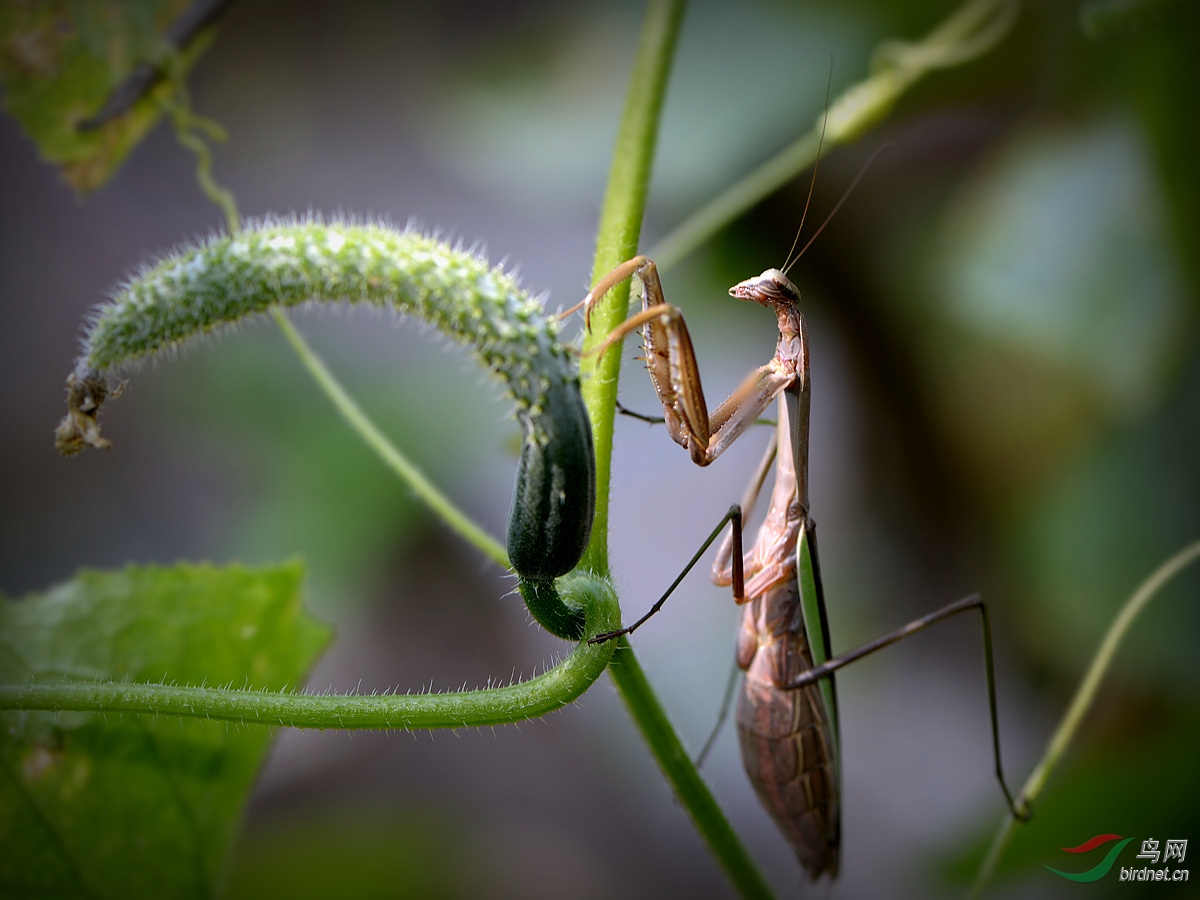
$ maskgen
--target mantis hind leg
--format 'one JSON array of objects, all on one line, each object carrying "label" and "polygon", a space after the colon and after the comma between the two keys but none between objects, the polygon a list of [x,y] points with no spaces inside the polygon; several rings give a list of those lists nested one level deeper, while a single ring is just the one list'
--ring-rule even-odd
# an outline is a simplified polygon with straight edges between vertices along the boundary
[{"label": "mantis hind leg", "polygon": [[996,776],[1010,811],[1015,819],[1025,822],[1031,818],[1032,810],[1024,798],[1014,799],[1004,777],[1001,756],[995,681],[993,646],[990,621],[986,605],[978,594],[973,594],[944,607],[802,673],[780,688],[787,690],[795,690],[818,682],[845,666],[927,628],[963,612],[978,611],[982,630],[986,681]]}]

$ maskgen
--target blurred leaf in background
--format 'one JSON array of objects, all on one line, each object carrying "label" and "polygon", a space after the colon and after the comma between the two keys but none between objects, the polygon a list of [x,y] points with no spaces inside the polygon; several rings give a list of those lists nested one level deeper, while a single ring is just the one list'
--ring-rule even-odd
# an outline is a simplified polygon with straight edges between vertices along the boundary
[{"label": "blurred leaf in background", "polygon": [[1020,509],[1107,426],[1136,422],[1157,405],[1176,370],[1186,322],[1183,278],[1168,239],[1169,228],[1148,154],[1132,121],[1086,122],[1060,134],[1025,126],[984,165],[943,220],[935,322],[944,323],[949,333],[934,338],[946,370],[932,388],[945,394],[946,419],[955,422],[967,445],[960,448],[980,483],[1003,506]]},{"label": "blurred leaf in background", "polygon": [[[171,87],[164,83],[137,102],[131,110],[93,129],[80,129],[80,123],[98,114],[111,94],[141,62],[162,60],[171,51],[162,38],[164,31],[189,5],[189,0],[154,0],[150,2],[97,2],[93,0],[57,0],[53,2],[11,2],[0,5],[0,84],[4,85],[4,108],[20,123],[27,136],[35,142],[43,159],[60,167],[64,179],[82,195],[105,184],[130,152],[155,125],[161,114],[160,99]],[[206,39],[193,42],[179,59],[181,73],[185,74],[207,45]]]},{"label": "blurred leaf in background", "polygon": [[[992,535],[992,559],[1012,630],[1022,643],[1030,672],[1064,700],[1126,596],[1166,555],[1200,534],[1200,360],[1195,171],[1178,163],[1200,135],[1189,109],[1199,22],[1193,5],[1124,4],[1132,14],[1090,41],[1064,11],[1028,10],[1037,24],[1064,39],[1043,96],[973,168],[940,217],[922,282],[924,295],[907,310],[922,350],[919,366],[934,424],[972,497],[985,534]],[[1071,757],[1052,782],[1030,827],[1018,829],[1002,873],[1025,869],[1031,888],[1051,852],[1103,830],[1131,834],[1186,833],[1200,827],[1195,780],[1183,762],[1200,741],[1200,686],[1194,650],[1200,630],[1200,576],[1191,570],[1159,597],[1131,632]]]},{"label": "blurred leaf in background", "polygon": [[[667,228],[807,129],[823,100],[834,61],[832,93],[859,76],[884,14],[863,5],[756,3],[742,5],[735,16],[720,2],[690,3],[672,72],[651,185],[655,214]],[[487,46],[446,85],[422,138],[443,166],[524,211],[534,197],[543,214],[553,215],[580,205],[591,207],[604,188],[614,122],[620,113],[625,74],[602,77],[616,51],[632,42],[642,10],[637,4],[620,3],[587,11],[582,28],[572,13],[537,17],[512,40]]]},{"label": "blurred leaf in background", "polygon": [[[1095,834],[1114,833],[1136,839],[1119,858],[1119,865],[1139,867],[1145,863],[1134,858],[1143,839],[1195,833],[1197,819],[1192,801],[1200,794],[1200,772],[1194,764],[1196,737],[1200,732],[1200,720],[1194,703],[1151,702],[1138,712],[1127,697],[1121,697],[1126,717],[1093,734],[1057,774],[1038,804],[1032,821],[1017,829],[997,871],[996,890],[984,896],[1067,896],[1070,889],[1045,872],[1046,864],[1069,871],[1082,871],[1095,862],[1069,859],[1058,848],[1077,845]],[[970,883],[991,835],[981,834],[942,869],[945,877],[960,884]],[[1115,869],[1107,877],[1087,886],[1087,896],[1106,897],[1163,895],[1164,885],[1140,888],[1121,882]],[[1180,896],[1184,893],[1167,889],[1166,894]],[[1163,721],[1172,723],[1171,729],[1162,728]]]}]

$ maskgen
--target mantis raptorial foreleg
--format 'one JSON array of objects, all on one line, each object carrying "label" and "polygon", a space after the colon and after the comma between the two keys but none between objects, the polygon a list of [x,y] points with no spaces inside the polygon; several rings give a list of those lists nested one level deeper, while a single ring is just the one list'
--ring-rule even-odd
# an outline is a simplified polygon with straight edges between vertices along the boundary
[{"label": "mantis raptorial foreleg", "polygon": [[614,286],[635,274],[642,285],[642,311],[632,316],[607,336],[595,352],[602,353],[634,330],[642,327],[646,366],[663,409],[668,432],[675,441],[687,449],[696,465],[706,466],[720,456],[795,378],[795,373],[773,361],[753,371],[729,398],[710,413],[705,400],[693,347],[681,310],[665,302],[655,262],[639,255],[619,266],[598,282],[596,286],[572,312],[582,306],[586,312]]}]

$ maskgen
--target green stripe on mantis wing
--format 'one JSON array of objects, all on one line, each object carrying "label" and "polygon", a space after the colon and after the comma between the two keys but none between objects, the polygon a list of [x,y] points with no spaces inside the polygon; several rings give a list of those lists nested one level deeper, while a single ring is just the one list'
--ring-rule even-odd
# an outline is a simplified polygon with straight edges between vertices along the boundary
[{"label": "green stripe on mantis wing", "polygon": [[[832,657],[832,652],[816,545],[815,527],[809,521],[801,531],[797,544],[797,571],[800,589],[801,605],[807,639],[814,668],[821,665]],[[839,782],[840,778],[840,735],[835,681],[831,674],[817,683],[829,715]]]},{"label": "green stripe on mantis wing", "polygon": [[479,362],[499,377],[514,401],[524,437],[508,534],[509,554],[532,612],[554,634],[574,639],[583,633],[582,611],[562,606],[553,581],[576,566],[588,542],[594,510],[594,457],[590,423],[580,395],[577,365],[571,352],[558,341],[556,323],[544,315],[540,302],[521,288],[512,276],[479,256],[411,230],[399,231],[378,225],[318,221],[280,222],[271,220],[250,224],[233,236],[218,236],[175,252],[135,276],[93,314],[85,337],[83,354],[68,381],[68,414],[56,433],[56,446],[68,455],[90,446],[107,447],[96,418],[110,391],[109,374],[274,308],[314,303],[365,304],[416,316],[471,350]]}]

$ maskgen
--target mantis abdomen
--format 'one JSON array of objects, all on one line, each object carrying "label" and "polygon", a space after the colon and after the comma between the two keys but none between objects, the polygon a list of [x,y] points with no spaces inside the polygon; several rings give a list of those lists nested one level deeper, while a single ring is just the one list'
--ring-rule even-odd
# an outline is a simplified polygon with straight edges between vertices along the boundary
[{"label": "mantis abdomen", "polygon": [[789,842],[803,866],[814,879],[825,873],[837,877],[840,835],[840,804],[830,718],[818,684],[791,691],[780,688],[813,665],[800,609],[798,583],[794,577],[778,584],[744,605],[737,647],[739,666],[746,670],[736,716],[743,765],[760,799]]}]

